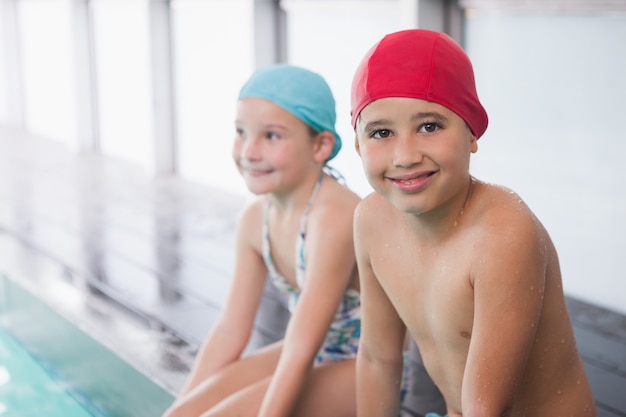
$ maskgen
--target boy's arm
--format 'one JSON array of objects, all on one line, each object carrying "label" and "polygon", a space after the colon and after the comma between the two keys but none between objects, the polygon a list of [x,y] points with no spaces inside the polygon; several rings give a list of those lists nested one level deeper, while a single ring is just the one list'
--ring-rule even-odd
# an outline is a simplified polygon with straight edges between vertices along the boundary
[{"label": "boy's arm", "polygon": [[298,398],[306,388],[305,382],[313,366],[313,362],[325,339],[344,294],[356,267],[355,262],[352,227],[352,210],[340,205],[335,206],[320,207],[309,215],[306,239],[306,272],[305,281],[295,310],[288,324],[280,358],[258,415],[262,417],[291,415]]},{"label": "boy's arm", "polygon": [[201,346],[196,357],[191,371],[186,383],[178,397],[182,397],[210,375],[239,358],[248,341],[251,334],[257,309],[263,294],[267,272],[262,258],[254,246],[253,237],[258,236],[259,241],[261,236],[259,211],[257,206],[251,206],[244,211],[238,223],[236,233],[236,263],[232,282],[227,300],[209,334]]},{"label": "boy's arm", "polygon": [[472,335],[464,374],[462,390],[462,408],[464,417],[508,415],[523,377],[534,341],[542,306],[548,255],[551,251],[549,239],[542,235],[543,230],[531,216],[507,215],[486,234],[487,238],[481,246],[481,257],[484,261],[471,277],[474,290],[474,314]]},{"label": "boy's arm", "polygon": [[403,366],[403,348],[406,331],[405,327],[374,273],[371,266],[368,245],[375,237],[371,230],[376,219],[368,219],[367,210],[360,206],[355,214],[355,247],[361,287],[362,330],[357,359],[357,417],[394,417],[399,414],[401,385]]}]

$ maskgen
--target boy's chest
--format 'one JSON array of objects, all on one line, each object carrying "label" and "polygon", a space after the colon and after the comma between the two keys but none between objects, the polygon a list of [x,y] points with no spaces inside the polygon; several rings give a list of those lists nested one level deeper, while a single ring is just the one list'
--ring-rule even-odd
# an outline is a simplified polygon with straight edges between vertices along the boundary
[{"label": "boy's chest", "polygon": [[378,252],[379,256],[371,260],[374,273],[401,317],[413,335],[418,337],[416,333],[425,334],[429,337],[455,339],[459,336],[467,340],[471,334],[473,315],[473,290],[471,282],[472,270],[475,266],[475,252],[460,243],[451,242],[443,247],[435,248],[424,248],[406,243],[392,248],[383,244]]}]

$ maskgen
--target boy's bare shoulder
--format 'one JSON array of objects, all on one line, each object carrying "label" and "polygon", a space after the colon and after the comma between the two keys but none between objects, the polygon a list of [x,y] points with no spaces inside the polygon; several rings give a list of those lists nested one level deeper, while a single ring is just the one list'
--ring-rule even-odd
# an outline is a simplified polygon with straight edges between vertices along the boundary
[{"label": "boy's bare shoulder", "polygon": [[366,227],[370,229],[377,227],[386,227],[392,219],[400,213],[400,212],[381,196],[375,192],[372,192],[361,200],[357,205],[354,216],[355,227]]},{"label": "boy's bare shoulder", "polygon": [[529,207],[517,193],[510,189],[502,186],[485,183],[481,183],[476,199],[471,222],[478,227],[474,229],[491,242],[498,242],[496,238],[517,240],[521,242],[525,241],[524,236],[532,242],[540,236],[546,234],[545,229]]},{"label": "boy's bare shoulder", "polygon": [[477,188],[475,215],[489,222],[498,224],[516,219],[520,220],[527,219],[534,219],[534,215],[530,209],[520,196],[515,191],[503,186],[492,184],[479,182]]},{"label": "boy's bare shoulder", "polygon": [[386,211],[397,210],[386,199],[376,192],[372,192],[361,200],[359,206],[361,210],[381,210]]}]

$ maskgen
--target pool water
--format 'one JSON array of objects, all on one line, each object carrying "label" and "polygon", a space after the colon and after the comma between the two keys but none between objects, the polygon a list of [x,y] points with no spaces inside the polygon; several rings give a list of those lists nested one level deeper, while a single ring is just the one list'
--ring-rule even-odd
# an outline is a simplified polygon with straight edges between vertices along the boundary
[{"label": "pool water", "polygon": [[63,386],[62,382],[46,371],[36,358],[32,356],[10,335],[0,328],[0,417],[95,417],[93,413],[87,410],[71,393],[68,387]]},{"label": "pool water", "polygon": [[[96,339],[88,330],[96,328],[95,324],[85,319],[88,315],[93,314],[86,299],[82,298],[74,300],[75,293],[62,281],[46,281],[41,279],[34,285],[23,286],[0,271],[0,370],[0,417],[58,417],[153,417],[162,415],[174,399],[173,395],[104,344],[105,330],[110,328],[112,311],[101,316],[100,339]],[[42,297],[47,293],[63,295],[58,299],[65,303],[69,300],[77,301],[75,314],[68,313],[70,309],[63,310],[66,315],[62,315],[36,295],[35,290]],[[155,342],[151,339],[135,339],[144,343]]]}]

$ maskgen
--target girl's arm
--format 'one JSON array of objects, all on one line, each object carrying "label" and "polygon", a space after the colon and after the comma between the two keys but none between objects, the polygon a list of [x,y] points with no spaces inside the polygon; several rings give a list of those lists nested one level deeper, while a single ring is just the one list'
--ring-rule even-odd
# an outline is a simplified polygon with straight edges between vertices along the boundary
[{"label": "girl's arm", "polygon": [[352,234],[352,211],[339,204],[330,204],[325,206],[319,206],[309,215],[305,248],[307,263],[306,278],[296,309],[287,327],[282,353],[259,413],[260,417],[278,416],[283,417],[290,415],[300,395],[317,353],[321,347],[347,287],[355,271],[355,263]]},{"label": "girl's arm", "polygon": [[516,212],[512,216],[502,212],[492,225],[491,230],[484,231],[485,241],[479,248],[480,258],[485,260],[471,278],[474,289],[474,314],[472,335],[462,385],[462,412],[464,417],[507,415],[513,404],[518,387],[523,377],[533,344],[542,308],[549,240],[542,240],[541,229],[531,216],[520,215]]},{"label": "girl's arm", "polygon": [[247,208],[242,214],[236,227],[236,263],[233,278],[226,303],[222,309],[214,326],[202,345],[197,355],[189,377],[179,396],[183,396],[212,374],[227,365],[238,359],[247,344],[253,328],[256,312],[263,294],[267,271],[258,249],[261,237],[262,206],[260,200]]},{"label": "girl's arm", "polygon": [[376,219],[367,219],[368,212],[365,203],[357,209],[355,216],[355,238],[356,256],[361,286],[362,329],[357,360],[357,417],[394,417],[398,415],[400,404],[400,381],[402,381],[403,363],[403,348],[406,329],[392,304],[377,279],[371,267],[369,254],[367,249],[368,241],[376,238],[371,231],[371,226]]}]

